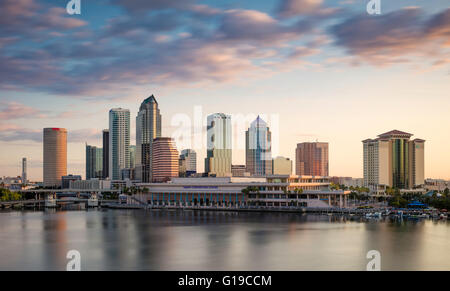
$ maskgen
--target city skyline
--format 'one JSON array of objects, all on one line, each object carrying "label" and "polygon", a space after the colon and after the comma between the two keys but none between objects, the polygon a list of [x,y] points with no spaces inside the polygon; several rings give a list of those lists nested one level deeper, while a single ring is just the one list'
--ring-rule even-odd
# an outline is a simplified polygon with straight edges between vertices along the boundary
[{"label": "city skyline", "polygon": [[[131,117],[130,143],[135,144],[135,118],[143,98],[155,93],[162,111],[163,136],[171,136],[178,129],[173,117],[183,114],[193,117],[197,106],[201,106],[204,121],[209,113],[222,112],[232,114],[277,114],[279,118],[279,129],[272,126],[271,120],[266,120],[280,142],[278,155],[288,157],[295,162],[295,147],[297,143],[319,140],[330,143],[329,173],[333,176],[363,177],[361,139],[394,129],[412,133],[428,141],[425,150],[425,178],[450,179],[450,117],[447,112],[450,105],[448,29],[450,21],[450,9],[440,1],[383,1],[381,16],[367,16],[365,3],[356,2],[289,0],[247,1],[194,1],[179,6],[170,0],[159,6],[144,5],[139,11],[152,11],[147,23],[140,14],[134,1],[106,1],[102,4],[84,1],[82,15],[70,16],[65,13],[63,4],[45,0],[21,1],[1,1],[0,8],[8,16],[0,27],[0,94],[0,176],[20,176],[22,158],[27,157],[27,176],[30,181],[43,181],[42,128],[59,127],[68,129],[68,174],[85,175],[85,143],[100,147],[102,130],[109,128],[107,112],[112,108],[129,108]],[[233,150],[233,164],[245,164],[245,149]],[[204,149],[196,147],[198,172],[203,172]],[[38,27],[29,24],[35,19],[49,19],[51,15],[54,21],[45,21]],[[34,11],[28,9],[30,3],[36,4]],[[96,14],[88,12],[99,9],[103,13]],[[19,11],[30,11],[26,16]]]}]

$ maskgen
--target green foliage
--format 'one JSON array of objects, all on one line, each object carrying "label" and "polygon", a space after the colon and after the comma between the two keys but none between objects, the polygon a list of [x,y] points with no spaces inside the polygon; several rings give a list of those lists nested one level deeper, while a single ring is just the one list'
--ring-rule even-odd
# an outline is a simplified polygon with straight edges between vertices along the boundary
[{"label": "green foliage", "polygon": [[22,198],[21,194],[14,192],[12,192],[8,189],[1,188],[0,191],[0,201],[14,201],[21,200]]}]

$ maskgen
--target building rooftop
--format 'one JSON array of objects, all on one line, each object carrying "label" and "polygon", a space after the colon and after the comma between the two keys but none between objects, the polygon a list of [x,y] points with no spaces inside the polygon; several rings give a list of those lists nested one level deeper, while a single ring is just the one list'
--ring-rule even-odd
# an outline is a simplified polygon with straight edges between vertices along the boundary
[{"label": "building rooftop", "polygon": [[394,130],[378,135],[378,137],[383,138],[399,138],[397,137],[404,138],[409,138],[414,135],[412,134],[397,130]]}]

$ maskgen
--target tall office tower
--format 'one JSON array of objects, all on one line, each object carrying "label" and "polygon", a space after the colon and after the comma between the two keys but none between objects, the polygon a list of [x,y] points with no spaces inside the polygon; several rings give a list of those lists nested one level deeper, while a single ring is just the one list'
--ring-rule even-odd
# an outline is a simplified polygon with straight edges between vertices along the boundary
[{"label": "tall office tower", "polygon": [[161,137],[161,116],[157,101],[153,95],[144,100],[141,105],[136,120],[136,156],[135,169],[136,180],[147,183],[152,181],[151,175],[152,175],[151,165],[152,151],[152,143],[155,138]]},{"label": "tall office tower", "polygon": [[109,178],[112,180],[119,180],[121,177],[121,169],[129,168],[130,164],[130,111],[127,109],[117,108],[115,109],[111,109],[109,113],[109,161]]},{"label": "tall office tower", "polygon": [[292,175],[293,161],[288,158],[279,156],[279,157],[274,158],[272,162],[272,166],[273,174],[276,175]]},{"label": "tall office tower", "polygon": [[25,184],[27,183],[27,160],[28,159],[24,158],[22,160],[22,183]]},{"label": "tall office tower", "polygon": [[103,131],[103,156],[102,175],[103,179],[107,179],[109,176],[109,131],[110,130],[106,129],[104,130]]},{"label": "tall office tower", "polygon": [[328,143],[318,142],[306,142],[297,144],[296,153],[296,175],[321,176],[329,176],[329,156]]},{"label": "tall office tower", "polygon": [[205,173],[212,176],[221,177],[227,177],[232,176],[231,168],[232,160],[232,137],[231,116],[220,113],[215,113],[207,117],[207,156],[205,159]]},{"label": "tall office tower", "polygon": [[164,182],[170,180],[170,178],[177,177],[179,176],[179,157],[178,152],[176,148],[175,142],[172,138],[161,137],[154,139],[152,147],[152,182]]},{"label": "tall office tower", "polygon": [[103,166],[103,150],[102,148],[98,148],[95,146],[91,146],[87,144],[86,145],[86,180],[89,180],[95,178],[102,178],[103,174],[102,172]]},{"label": "tall office tower", "polygon": [[410,140],[413,134],[395,130],[380,135],[375,139],[367,139],[363,141],[364,157],[364,186],[371,187],[382,185],[400,189],[408,189],[424,184],[424,150],[425,140],[419,139]]},{"label": "tall office tower", "polygon": [[272,174],[272,166],[271,143],[271,133],[267,124],[267,123],[258,116],[256,120],[252,122],[249,128],[246,132],[246,169],[251,175],[256,176],[264,176]]},{"label": "tall office tower", "polygon": [[136,147],[135,145],[131,145],[130,148],[130,168],[133,169],[135,168],[136,152]]},{"label": "tall office tower", "polygon": [[67,130],[63,128],[44,128],[43,133],[43,180],[45,187],[60,187],[62,182],[62,176],[67,176]]}]

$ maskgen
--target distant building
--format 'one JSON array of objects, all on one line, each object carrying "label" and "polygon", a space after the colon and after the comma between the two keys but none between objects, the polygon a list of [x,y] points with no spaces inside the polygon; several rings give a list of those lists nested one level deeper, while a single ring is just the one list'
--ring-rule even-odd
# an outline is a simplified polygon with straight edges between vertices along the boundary
[{"label": "distant building", "polygon": [[120,179],[121,169],[130,168],[130,112],[128,109],[116,108],[110,110],[109,115],[109,178],[112,180],[116,180]]},{"label": "distant building", "polygon": [[91,146],[86,144],[86,180],[89,180],[93,178],[102,178],[103,176],[103,149],[95,146]]},{"label": "distant building", "polygon": [[231,176],[232,152],[232,137],[231,116],[221,113],[217,113],[207,116],[207,156],[205,159],[205,173],[212,176],[221,177]]},{"label": "distant building", "polygon": [[152,172],[153,182],[164,182],[169,180],[174,177],[179,177],[179,157],[178,152],[175,145],[175,141],[171,138],[163,137],[158,138],[154,139],[152,147]]},{"label": "distant building", "polygon": [[364,179],[362,178],[343,177],[332,176],[334,177],[330,177],[330,181],[335,184],[347,186],[345,187],[363,187],[364,185]]},{"label": "distant building", "polygon": [[151,96],[144,100],[141,105],[136,119],[136,167],[136,179],[142,182],[147,183],[152,181],[152,171],[151,167],[152,163],[151,161],[152,155],[152,145],[155,138],[161,137],[161,116],[158,104],[153,94]]},{"label": "distant building", "polygon": [[62,187],[62,176],[67,175],[67,130],[63,128],[44,128],[43,133],[43,149],[44,153],[43,166],[43,182],[45,187]]},{"label": "distant building", "polygon": [[197,156],[195,151],[191,149],[184,149],[186,150],[182,150],[179,159],[179,167],[180,177],[189,177],[197,173]]},{"label": "distant building", "polygon": [[410,189],[424,184],[424,149],[425,141],[421,139],[410,140],[413,134],[395,130],[379,135],[377,139],[367,139],[363,141],[364,159],[364,186],[371,188],[377,188],[384,186],[401,189]]},{"label": "distant building", "polygon": [[424,188],[430,191],[435,191],[442,192],[446,190],[444,189],[450,189],[450,181],[448,181],[441,179],[426,179],[425,182]]},{"label": "distant building", "polygon": [[121,180],[125,180],[127,179],[131,180],[135,180],[135,169],[133,168],[128,168],[126,169],[121,169]]},{"label": "distant building", "polygon": [[268,127],[266,122],[258,116],[256,120],[252,122],[249,128],[246,132],[246,168],[249,173],[254,176],[264,176],[272,174],[272,166],[271,143],[271,132]]},{"label": "distant building", "polygon": [[293,161],[288,158],[279,156],[279,157],[274,158],[272,161],[272,165],[273,175],[292,175]]},{"label": "distant building", "polygon": [[70,175],[64,176],[62,178],[62,189],[69,189],[70,187],[71,182],[75,181],[79,181],[83,179],[82,178],[80,175],[76,175],[68,174]]},{"label": "distant building", "polygon": [[305,142],[297,144],[296,153],[296,174],[299,175],[324,176],[329,176],[329,159],[328,154],[329,148],[328,143],[320,142]]},{"label": "distant building", "polygon": [[248,177],[252,175],[250,173],[246,171],[246,166],[244,165],[232,165],[231,169],[232,171],[232,177]]},{"label": "distant building", "polygon": [[136,150],[136,146],[132,145],[130,147],[130,168],[134,169],[135,167]]},{"label": "distant building", "polygon": [[92,180],[78,180],[70,181],[69,189],[84,190],[103,190],[112,189],[112,182],[109,180],[90,179]]},{"label": "distant building", "polygon": [[25,184],[26,184],[28,180],[27,177],[27,158],[23,158],[22,161],[22,183]]},{"label": "distant building", "polygon": [[109,141],[109,131],[110,130],[107,129],[103,130],[103,158],[102,175],[103,179],[107,179],[109,176],[109,148],[110,150]]}]

